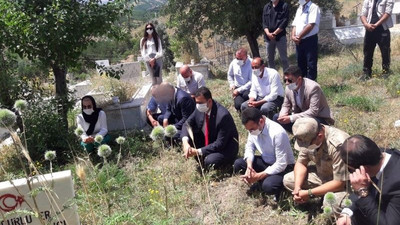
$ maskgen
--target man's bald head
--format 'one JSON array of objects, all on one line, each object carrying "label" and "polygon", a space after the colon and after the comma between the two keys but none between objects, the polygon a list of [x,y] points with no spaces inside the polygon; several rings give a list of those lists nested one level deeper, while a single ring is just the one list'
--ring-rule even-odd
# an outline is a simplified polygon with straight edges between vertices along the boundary
[{"label": "man's bald head", "polygon": [[187,78],[192,76],[192,72],[191,68],[187,65],[183,65],[180,69],[179,71],[183,78]]},{"label": "man's bald head", "polygon": [[247,58],[247,50],[245,48],[241,48],[237,50],[235,54],[236,59],[245,61]]}]

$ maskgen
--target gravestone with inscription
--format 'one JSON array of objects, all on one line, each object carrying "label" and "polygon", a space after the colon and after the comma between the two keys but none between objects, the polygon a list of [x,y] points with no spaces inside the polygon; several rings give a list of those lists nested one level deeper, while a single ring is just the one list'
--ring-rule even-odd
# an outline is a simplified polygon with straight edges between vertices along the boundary
[{"label": "gravestone with inscription", "polygon": [[[78,225],[80,224],[76,206],[73,202],[74,192],[71,170],[31,177],[29,178],[31,187],[30,189],[26,179],[19,179],[11,181],[0,182],[0,225],[42,225],[39,217],[43,220],[45,224],[56,225]],[[33,199],[32,195],[37,195]]]}]

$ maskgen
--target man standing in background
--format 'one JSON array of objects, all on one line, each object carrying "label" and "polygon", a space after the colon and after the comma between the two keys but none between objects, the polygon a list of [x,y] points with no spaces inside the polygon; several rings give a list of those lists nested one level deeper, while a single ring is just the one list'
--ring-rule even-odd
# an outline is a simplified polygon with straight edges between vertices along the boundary
[{"label": "man standing in background", "polygon": [[390,33],[389,28],[393,26],[393,22],[391,16],[394,4],[392,0],[364,0],[361,17],[361,20],[366,30],[364,40],[364,58],[363,69],[364,75],[359,79],[364,80],[371,78],[373,60],[373,56],[376,45],[378,44],[381,52],[382,58],[382,66],[383,74],[386,75],[389,73],[390,67]]},{"label": "man standing in background", "polygon": [[318,37],[320,18],[320,10],[318,6],[309,0],[299,0],[299,8],[297,9],[295,17],[292,24],[293,26],[291,39],[295,42],[296,46],[296,54],[298,66],[302,72],[302,76],[312,80],[317,80],[317,70],[318,48]]},{"label": "man standing in background", "polygon": [[289,66],[287,51],[287,47],[286,28],[288,24],[289,16],[289,12],[287,3],[283,2],[283,0],[272,0],[264,6],[263,13],[263,19],[264,39],[266,43],[266,50],[268,63],[268,67],[275,69],[275,53],[276,47],[278,50],[283,70],[284,72]]}]

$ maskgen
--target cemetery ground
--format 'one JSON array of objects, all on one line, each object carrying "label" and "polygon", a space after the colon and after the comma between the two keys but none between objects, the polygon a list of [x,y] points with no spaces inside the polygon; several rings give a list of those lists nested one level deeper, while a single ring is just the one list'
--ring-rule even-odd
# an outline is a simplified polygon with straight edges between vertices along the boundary
[{"label": "cemetery ground", "polygon": [[[236,176],[213,171],[204,175],[197,171],[197,163],[194,159],[185,160],[180,148],[168,147],[161,143],[152,141],[149,137],[149,130],[127,132],[125,144],[111,143],[113,153],[105,161],[96,155],[89,156],[79,149],[71,149],[75,156],[73,162],[64,166],[55,166],[54,171],[69,169],[73,170],[76,196],[75,200],[82,224],[332,224],[318,206],[309,204],[300,206],[294,205],[289,193],[276,203],[272,198],[259,193],[247,194],[248,187]],[[400,119],[400,62],[400,37],[392,39],[392,74],[385,80],[381,75],[381,62],[379,49],[375,53],[373,78],[364,82],[357,79],[362,73],[362,46],[355,46],[341,51],[320,55],[318,66],[318,80],[324,91],[336,121],[335,126],[351,134],[363,134],[373,139],[379,146],[400,148],[399,131],[394,125],[394,121]],[[233,106],[226,79],[226,72],[215,72],[215,77],[205,82],[212,92],[214,99],[228,108],[234,118],[239,134],[240,151],[238,156],[243,156],[245,143],[248,133],[244,128]],[[2,165],[7,171],[0,173],[2,180],[13,178],[17,174],[21,174],[14,160],[15,153],[11,147],[1,150],[0,158]],[[36,167],[43,173],[49,172],[46,162],[36,162]],[[175,83],[175,73],[171,73],[164,78]],[[118,151],[122,151],[122,160],[118,163]],[[124,133],[113,133],[114,138]],[[72,133],[74,124],[70,120]]]}]

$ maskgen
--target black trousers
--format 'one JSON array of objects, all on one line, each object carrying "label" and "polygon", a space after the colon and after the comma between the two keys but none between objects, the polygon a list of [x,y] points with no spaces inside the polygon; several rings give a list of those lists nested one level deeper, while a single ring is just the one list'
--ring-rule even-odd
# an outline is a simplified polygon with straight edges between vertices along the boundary
[{"label": "black trousers", "polygon": [[[282,173],[267,176],[264,180],[258,181],[261,183],[261,187],[263,192],[269,195],[276,194],[274,195],[279,195],[283,188],[283,176],[287,173],[292,171],[295,165],[291,164],[286,167],[285,171],[281,172]],[[261,172],[265,170],[270,165],[263,161],[261,156],[255,156],[253,162],[253,169],[257,172]],[[243,174],[245,173],[247,168],[247,164],[245,160],[242,158],[240,158],[235,161],[234,166],[234,172],[237,173]]]},{"label": "black trousers", "polygon": [[317,72],[318,50],[318,35],[316,34],[301,40],[299,45],[296,45],[296,54],[298,66],[301,69],[303,77],[304,77],[308,78],[312,80],[316,80],[317,78]]},{"label": "black trousers", "polygon": [[390,67],[390,45],[391,37],[389,29],[384,30],[382,26],[378,26],[375,30],[371,32],[367,31],[365,32],[364,43],[364,49],[363,47],[364,57],[363,70],[366,75],[371,76],[373,61],[373,56],[376,45],[378,45],[380,49],[382,58],[382,69],[387,72],[389,71]]},{"label": "black trousers", "polygon": [[240,111],[241,109],[241,107],[242,103],[250,99],[249,98],[248,96],[250,91],[251,90],[246,90],[242,93],[238,93],[240,94],[234,98],[234,106],[237,111]]}]

